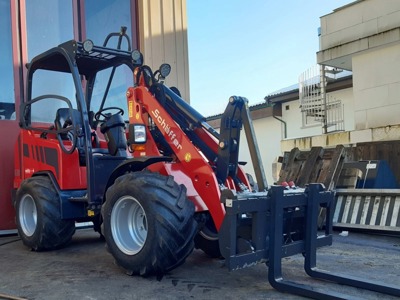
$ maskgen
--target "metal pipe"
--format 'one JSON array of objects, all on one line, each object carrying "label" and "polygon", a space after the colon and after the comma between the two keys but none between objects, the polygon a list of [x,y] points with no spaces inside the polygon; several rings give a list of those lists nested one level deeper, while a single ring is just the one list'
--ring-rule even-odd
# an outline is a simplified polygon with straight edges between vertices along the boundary
[{"label": "metal pipe", "polygon": [[320,77],[321,75],[320,82],[320,88],[323,104],[323,133],[326,134],[327,132],[328,125],[327,122],[327,106],[326,87],[326,86],[325,66],[320,64]]},{"label": "metal pipe", "polygon": [[273,118],[274,118],[282,123],[283,123],[284,127],[284,139],[288,138],[287,137],[287,123],[283,120],[274,115],[273,114]]}]

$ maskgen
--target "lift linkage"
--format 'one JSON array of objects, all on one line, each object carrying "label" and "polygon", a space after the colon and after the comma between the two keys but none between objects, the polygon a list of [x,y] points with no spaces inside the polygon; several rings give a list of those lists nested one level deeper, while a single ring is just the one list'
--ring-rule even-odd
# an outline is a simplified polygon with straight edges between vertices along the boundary
[{"label": "lift linkage", "polygon": [[[268,267],[268,279],[271,285],[279,291],[319,299],[349,299],[348,295],[318,290],[310,286],[283,279],[282,271],[282,258],[298,254],[304,254],[304,271],[310,276],[315,278],[396,296],[400,296],[400,288],[392,285],[383,284],[318,269],[316,260],[317,248],[332,245],[332,223],[334,211],[334,192],[325,190],[323,184],[310,184],[306,189],[288,190],[280,186],[272,186],[268,192],[222,195],[221,200],[226,204],[226,215],[219,234],[221,254],[225,257],[227,267],[231,270],[239,269],[259,263],[266,263]],[[324,222],[324,232],[318,231],[318,216],[321,208],[326,210],[326,218]],[[244,237],[252,242],[250,246],[244,246]]]}]

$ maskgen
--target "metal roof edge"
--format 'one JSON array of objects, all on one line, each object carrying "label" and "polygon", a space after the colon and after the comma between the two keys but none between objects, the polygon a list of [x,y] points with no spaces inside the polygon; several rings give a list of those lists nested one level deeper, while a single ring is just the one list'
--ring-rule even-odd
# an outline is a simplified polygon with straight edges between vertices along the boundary
[{"label": "metal roof edge", "polygon": [[[299,99],[299,87],[292,89],[284,92],[271,94],[264,97],[265,101],[271,104],[276,103],[282,103]],[[351,87],[352,87],[352,75],[348,75],[348,76],[341,77],[332,81],[328,81],[327,86],[327,92],[330,92]]]},{"label": "metal roof edge", "polygon": [[[273,104],[266,102],[262,102],[260,103],[259,103],[249,106],[249,110],[252,111],[253,111],[269,107],[273,106],[271,105]],[[219,114],[206,117],[206,120],[209,121],[220,119],[223,114],[224,113],[221,113]]]}]

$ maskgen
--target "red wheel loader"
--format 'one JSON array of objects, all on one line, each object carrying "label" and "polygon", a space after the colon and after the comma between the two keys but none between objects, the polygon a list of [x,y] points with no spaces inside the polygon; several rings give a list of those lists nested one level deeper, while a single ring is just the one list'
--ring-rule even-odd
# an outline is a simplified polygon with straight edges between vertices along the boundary
[{"label": "red wheel loader", "polygon": [[[109,250],[118,264],[131,274],[160,276],[182,264],[195,246],[213,257],[223,256],[230,271],[263,262],[269,266],[269,282],[279,290],[311,297],[329,297],[328,293],[283,280],[281,270],[281,258],[299,253],[305,254],[305,270],[312,276],[398,295],[399,291],[395,287],[373,284],[320,271],[316,267],[316,248],[332,244],[332,226],[334,194],[319,184],[310,184],[307,189],[288,190],[280,186],[267,187],[246,98],[232,96],[223,115],[219,133],[208,125],[203,117],[182,99],[178,89],[167,87],[164,82],[171,68],[165,63],[155,72],[143,63],[143,55],[137,50],[124,50],[95,45],[89,40],[82,42],[71,40],[51,49],[32,59],[28,66],[26,96],[20,107],[20,131],[16,147],[14,194],[13,198],[19,235],[26,246],[37,251],[64,247],[72,239],[77,221],[93,221],[94,229],[104,236]],[[239,157],[240,134],[243,127],[246,134],[259,190],[253,190]],[[317,232],[317,220],[320,206],[327,210],[324,232]],[[122,83],[120,78],[132,80],[130,87]],[[122,29],[118,36],[120,45],[125,33]],[[60,79],[54,84],[52,80],[59,75]]]}]

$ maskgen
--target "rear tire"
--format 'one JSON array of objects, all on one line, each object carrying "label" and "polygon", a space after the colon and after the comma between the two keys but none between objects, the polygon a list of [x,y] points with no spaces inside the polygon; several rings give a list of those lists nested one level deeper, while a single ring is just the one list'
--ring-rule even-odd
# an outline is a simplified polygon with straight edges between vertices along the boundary
[{"label": "rear tire", "polygon": [[102,207],[103,225],[103,233],[107,243],[108,249],[120,266],[126,269],[128,274],[145,276],[150,275],[161,275],[181,265],[194,248],[193,238],[196,232],[197,224],[194,219],[194,204],[186,198],[186,187],[176,184],[172,176],[163,176],[157,173],[145,172],[136,172],[123,175],[117,179],[113,185],[106,191],[106,201]]},{"label": "rear tire", "polygon": [[194,239],[195,243],[195,248],[200,249],[206,254],[210,257],[215,258],[219,258],[222,256],[220,250],[218,233],[211,217],[208,213],[206,216],[206,221],[201,229],[197,234]]},{"label": "rear tire", "polygon": [[16,211],[16,221],[19,235],[25,245],[35,251],[50,250],[62,247],[69,243],[75,231],[75,221],[61,220],[61,210],[59,197],[49,178],[42,176],[38,176],[29,178],[23,181],[17,192],[15,205]]}]

